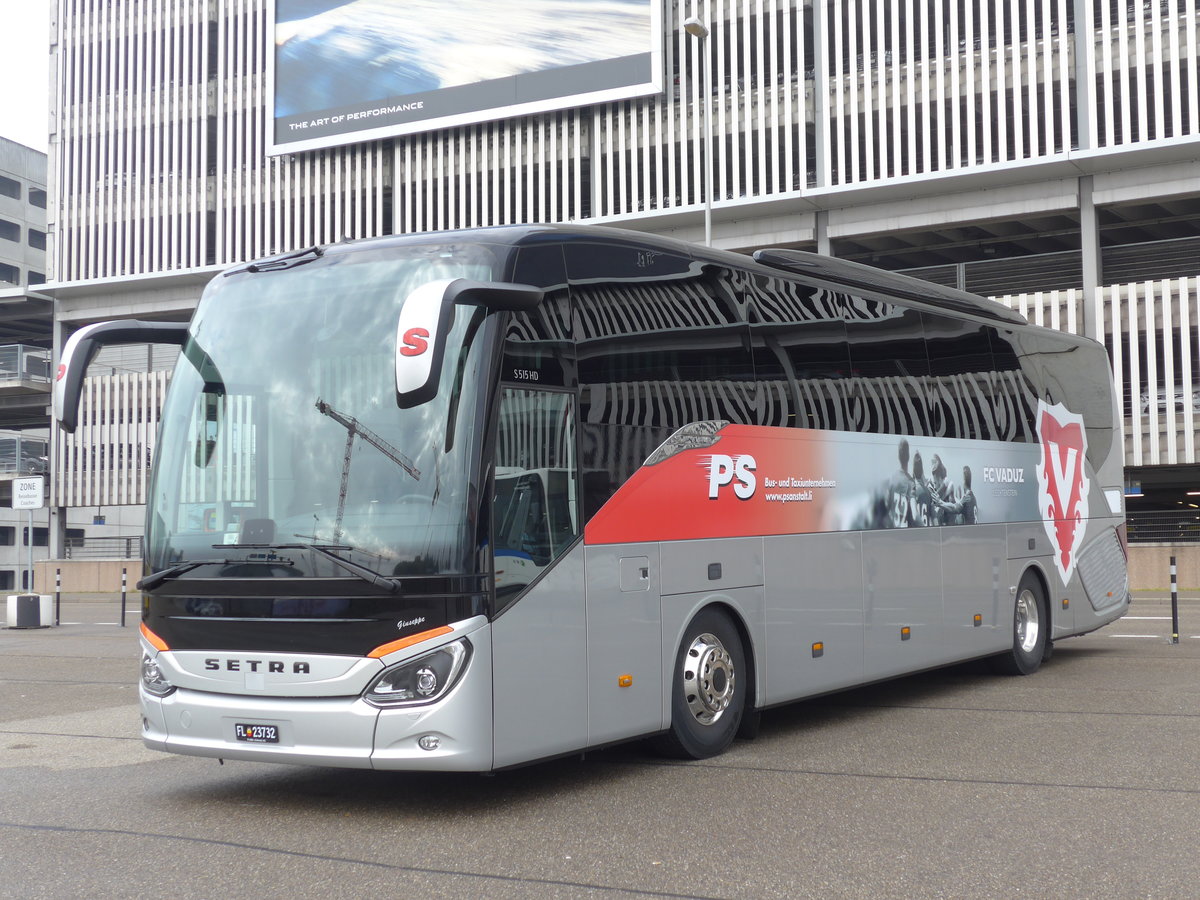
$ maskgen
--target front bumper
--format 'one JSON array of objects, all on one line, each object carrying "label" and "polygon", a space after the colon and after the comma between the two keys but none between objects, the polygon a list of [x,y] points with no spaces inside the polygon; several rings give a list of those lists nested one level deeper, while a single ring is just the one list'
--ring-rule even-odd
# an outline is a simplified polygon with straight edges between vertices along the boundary
[{"label": "front bumper", "polygon": [[[472,657],[457,684],[440,700],[427,706],[381,709],[358,697],[274,697],[210,692],[181,687],[162,699],[140,688],[143,742],[150,748],[180,754],[275,763],[392,770],[485,772],[493,767],[490,629],[487,625],[471,634]],[[251,743],[238,740],[234,731],[237,724],[276,726],[279,743]],[[437,739],[435,749],[424,749],[418,742],[429,735]]]}]

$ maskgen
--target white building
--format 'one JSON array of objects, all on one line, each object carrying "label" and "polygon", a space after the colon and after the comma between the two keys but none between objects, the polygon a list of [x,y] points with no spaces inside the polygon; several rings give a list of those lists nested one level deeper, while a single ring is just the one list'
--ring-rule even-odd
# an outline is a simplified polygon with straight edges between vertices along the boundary
[{"label": "white building", "polygon": [[46,155],[16,142],[0,137],[0,286],[26,287],[40,285],[46,281],[46,218],[47,203],[46,180]]},{"label": "white building", "polygon": [[44,475],[47,471],[49,439],[46,409],[50,386],[51,299],[37,292],[46,279],[47,261],[46,205],[46,154],[0,137],[0,429],[0,486],[0,592],[20,589],[27,583],[31,546],[36,557],[46,557],[48,541],[47,513],[43,510],[33,513],[33,530],[30,534],[30,514],[11,509],[12,481],[19,476]]},{"label": "white building", "polygon": [[[664,85],[661,94],[502,119],[471,121],[441,130],[268,156],[270,0],[57,0],[53,24],[56,77],[50,158],[50,233],[57,344],[83,322],[122,316],[187,318],[205,282],[223,267],[255,257],[348,238],[521,222],[573,220],[615,224],[703,240],[708,199],[714,245],[739,250],[771,245],[816,249],[999,297],[1039,322],[1092,335],[1108,343],[1125,402],[1127,466],[1145,496],[1129,505],[1189,516],[1186,488],[1196,484],[1200,373],[1200,24],[1198,0],[931,0],[662,0]],[[55,504],[61,508],[140,504],[164,374],[154,362],[94,381],[91,418],[73,438],[55,440]],[[103,410],[116,402],[128,411],[121,428],[106,428]],[[708,37],[690,35],[682,25],[693,14],[708,25]]]}]

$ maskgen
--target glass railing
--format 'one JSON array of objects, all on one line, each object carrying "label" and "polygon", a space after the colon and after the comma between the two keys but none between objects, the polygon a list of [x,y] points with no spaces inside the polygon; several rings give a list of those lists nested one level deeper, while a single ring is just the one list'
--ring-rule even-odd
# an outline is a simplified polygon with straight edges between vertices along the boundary
[{"label": "glass railing", "polygon": [[51,380],[51,350],[22,344],[0,345],[0,383],[16,381],[30,381],[49,384]]},{"label": "glass railing", "polygon": [[45,474],[48,469],[48,452],[49,446],[46,440],[30,438],[0,435],[0,476],[20,476]]}]

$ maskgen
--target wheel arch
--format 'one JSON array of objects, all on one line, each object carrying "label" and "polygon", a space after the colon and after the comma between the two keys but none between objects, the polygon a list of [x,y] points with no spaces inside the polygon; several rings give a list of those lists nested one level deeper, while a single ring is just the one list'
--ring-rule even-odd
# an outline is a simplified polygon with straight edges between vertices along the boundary
[{"label": "wheel arch", "polygon": [[1050,588],[1050,581],[1040,561],[1032,560],[1022,570],[1020,575],[1016,583],[1017,588],[1027,575],[1032,575],[1038,583],[1041,589],[1047,617],[1047,647],[1052,642],[1056,617],[1056,610],[1055,605],[1052,601],[1052,594]]},{"label": "wheel arch", "polygon": [[[989,665],[997,674],[1009,676],[1033,675],[1051,655],[1053,647],[1053,612],[1047,574],[1037,561],[1029,561],[1020,569],[1020,576],[1012,590],[1013,612],[1011,639],[1012,645],[1009,650],[988,658]],[[1023,645],[1028,638],[1028,633],[1022,631],[1019,619],[1021,615],[1020,587],[1027,579],[1031,582],[1029,592],[1040,591],[1041,599],[1037,616],[1039,620],[1044,616],[1044,621],[1039,626],[1041,633],[1034,639],[1041,644],[1040,654],[1031,645],[1027,650]]]},{"label": "wheel arch", "polygon": [[[761,694],[758,683],[761,660],[756,659],[753,643],[755,603],[738,602],[738,591],[728,593],[677,595],[669,619],[673,624],[663,630],[664,670],[664,732],[654,737],[653,744],[667,757],[701,759],[720,754],[738,736],[753,736],[749,731],[757,731],[757,699]],[[703,716],[723,708],[722,696],[726,690],[716,678],[698,680],[700,670],[715,672],[732,661],[738,682],[740,716],[722,721],[705,721]],[[701,654],[695,658],[705,660],[701,668],[685,663],[685,655],[689,647]],[[729,658],[734,643],[739,645],[733,660]],[[706,632],[712,632],[714,638],[698,638]],[[719,650],[723,641],[729,652]],[[708,656],[711,651],[717,654],[715,659]],[[730,688],[730,702],[734,689]]]}]

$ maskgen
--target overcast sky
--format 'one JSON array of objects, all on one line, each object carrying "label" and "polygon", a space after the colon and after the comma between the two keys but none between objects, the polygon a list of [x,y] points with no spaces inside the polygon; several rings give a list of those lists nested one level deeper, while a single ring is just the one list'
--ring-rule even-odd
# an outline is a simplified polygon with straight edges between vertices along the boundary
[{"label": "overcast sky", "polygon": [[45,153],[48,145],[49,17],[50,0],[3,0],[3,15],[0,28],[0,135]]}]

